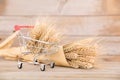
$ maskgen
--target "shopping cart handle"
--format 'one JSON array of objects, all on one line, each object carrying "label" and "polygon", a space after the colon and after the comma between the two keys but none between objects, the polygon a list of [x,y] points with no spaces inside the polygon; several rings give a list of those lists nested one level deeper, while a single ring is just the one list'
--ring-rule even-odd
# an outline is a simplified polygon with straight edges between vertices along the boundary
[{"label": "shopping cart handle", "polygon": [[33,28],[35,26],[25,26],[15,25],[14,28],[15,31],[17,31],[24,28]]}]

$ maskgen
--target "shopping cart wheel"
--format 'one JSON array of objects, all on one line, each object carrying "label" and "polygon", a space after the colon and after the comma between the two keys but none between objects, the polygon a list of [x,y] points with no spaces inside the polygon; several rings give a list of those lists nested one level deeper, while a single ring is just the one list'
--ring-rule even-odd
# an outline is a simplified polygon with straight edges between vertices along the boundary
[{"label": "shopping cart wheel", "polygon": [[34,65],[37,65],[38,62],[36,58],[34,61]]},{"label": "shopping cart wheel", "polygon": [[22,69],[23,63],[21,62],[19,62],[17,67],[19,68],[17,69]]},{"label": "shopping cart wheel", "polygon": [[41,71],[45,71],[45,64],[40,64],[40,69]]},{"label": "shopping cart wheel", "polygon": [[50,67],[53,68],[54,68],[55,64],[53,61],[51,64],[50,62]]}]

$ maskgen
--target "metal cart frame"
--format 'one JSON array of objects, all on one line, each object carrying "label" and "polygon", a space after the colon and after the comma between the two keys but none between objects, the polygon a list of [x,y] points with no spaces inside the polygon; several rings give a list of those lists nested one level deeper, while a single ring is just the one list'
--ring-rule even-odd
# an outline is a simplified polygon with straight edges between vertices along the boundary
[{"label": "metal cart frame", "polygon": [[[47,58],[45,59],[46,63],[39,63],[37,58],[42,55],[49,55],[54,53],[57,52],[58,48],[57,44],[58,45],[59,44],[51,43],[47,42],[33,39],[30,37],[30,32],[29,31],[31,30],[27,29],[21,29],[19,33],[18,38],[20,48],[21,54],[18,58],[18,66],[17,64],[18,69],[22,69],[23,65],[23,62],[21,61],[21,57],[27,55],[34,53],[30,51],[32,50],[28,49],[30,48],[34,48],[38,50],[37,54],[36,52],[33,60],[33,62],[30,62],[35,65],[40,65],[40,69],[41,71],[45,71],[45,66],[49,64],[51,68],[54,68],[55,64],[56,63]],[[49,50],[43,47],[41,47],[29,46],[29,48],[26,48],[28,47],[27,44],[28,41],[34,41],[38,43],[40,43],[46,45],[52,45],[51,50],[49,48]],[[39,52],[40,49],[44,50],[41,52]],[[26,50],[21,50],[24,48]]]}]

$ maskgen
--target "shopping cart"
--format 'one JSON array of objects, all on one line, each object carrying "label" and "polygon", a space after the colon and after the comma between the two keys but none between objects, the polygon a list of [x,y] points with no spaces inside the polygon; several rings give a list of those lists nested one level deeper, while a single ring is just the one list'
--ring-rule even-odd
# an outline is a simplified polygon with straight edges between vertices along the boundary
[{"label": "shopping cart", "polygon": [[[23,61],[21,60],[22,56],[25,56],[30,54],[34,54],[34,58],[32,62],[29,62],[35,65],[40,65],[40,69],[41,71],[45,71],[45,67],[46,65],[50,65],[51,68],[54,68],[55,64],[56,63],[51,60],[47,58],[42,62],[41,60],[41,63],[39,62],[38,61],[39,58],[38,57],[42,55],[46,56],[49,55],[56,53],[58,50],[58,44],[56,43],[52,43],[38,40],[34,39],[33,40],[30,36],[30,29],[21,29],[18,36],[19,43],[20,47],[21,54],[22,55],[18,56],[18,67],[17,65],[18,69],[22,69],[23,65]],[[29,41],[31,41],[35,42],[39,44],[40,43],[41,44],[48,45],[52,46],[49,48],[42,47],[38,46],[40,47],[29,45],[28,44]],[[39,50],[43,49],[42,50],[42,51]],[[33,49],[35,50],[30,50]]]}]

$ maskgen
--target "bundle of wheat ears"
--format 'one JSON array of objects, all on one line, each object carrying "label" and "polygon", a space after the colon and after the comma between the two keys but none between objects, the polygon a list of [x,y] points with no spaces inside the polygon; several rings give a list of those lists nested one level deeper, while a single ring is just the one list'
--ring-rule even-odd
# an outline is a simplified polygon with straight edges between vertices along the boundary
[{"label": "bundle of wheat ears", "polygon": [[[89,38],[87,39],[86,39],[78,41],[65,44],[64,45],[60,45],[58,50],[56,53],[49,55],[46,56],[42,55],[38,57],[38,61],[40,62],[46,58],[46,57],[55,62],[57,64],[55,65],[64,66],[70,67],[77,68],[89,69],[94,67],[96,54],[97,54],[96,48],[97,48],[95,44],[92,44],[93,41],[94,43],[94,38]],[[61,41],[61,37],[59,36],[61,36],[57,31],[55,27],[53,27],[53,25],[48,23],[40,22],[40,24],[37,24],[31,31],[30,36],[33,40],[34,39],[47,42],[54,43],[59,43]],[[2,43],[5,43],[1,45],[0,48],[0,56],[5,58],[8,59],[13,60],[17,60],[18,56],[21,54],[19,48],[20,47],[9,48],[11,47],[7,45],[9,44],[7,43],[12,44],[11,41],[13,41],[13,40],[19,32],[18,31],[16,32],[12,35],[12,39],[10,36],[10,39],[6,39],[8,40]],[[52,46],[48,45],[46,47],[46,45],[39,43],[30,40],[29,42],[28,40],[27,46],[31,46],[29,45],[40,47],[49,48]],[[33,53],[32,55],[31,53],[30,55],[22,56],[22,59],[25,61],[32,61],[34,57]],[[37,51],[33,48],[31,49],[30,50],[30,51],[35,53],[38,54],[34,51]],[[3,48],[3,46],[8,46],[5,48]],[[39,50],[39,52],[43,51],[41,50],[43,49]],[[29,47],[28,48],[29,50]]]},{"label": "bundle of wheat ears", "polygon": [[[42,51],[43,49],[41,48],[49,48],[53,46],[52,44],[56,44],[60,42],[60,36],[58,32],[56,30],[53,24],[44,22],[39,23],[41,24],[36,24],[36,26],[31,30],[30,35],[30,36],[32,39],[42,41],[50,43],[48,44],[46,44],[31,40],[29,41],[27,45],[28,47],[31,51],[32,52],[36,54],[37,53],[43,52]],[[30,46],[35,46],[33,47],[35,48],[30,48]],[[39,48],[36,48],[34,47],[38,47]],[[51,45],[49,44],[51,43]]]}]

